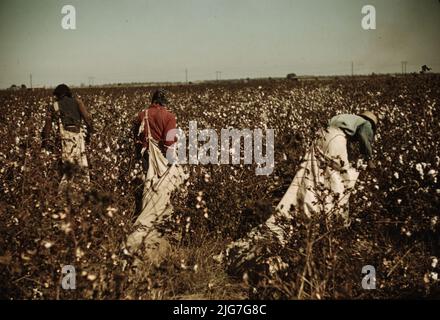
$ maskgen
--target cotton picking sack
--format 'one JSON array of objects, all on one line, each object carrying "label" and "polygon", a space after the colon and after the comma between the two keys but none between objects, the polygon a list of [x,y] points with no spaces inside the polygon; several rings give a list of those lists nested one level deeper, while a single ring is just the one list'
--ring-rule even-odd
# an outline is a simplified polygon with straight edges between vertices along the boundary
[{"label": "cotton picking sack", "polygon": [[148,119],[148,110],[145,110],[145,115],[144,120],[139,128],[139,132],[143,131],[146,126],[147,130],[149,165],[145,180],[142,204],[143,208],[140,215],[135,222],[135,231],[127,238],[127,248],[131,251],[137,251],[143,242],[146,250],[154,250],[163,242],[163,238],[156,228],[156,225],[161,223],[167,217],[172,214],[173,209],[170,201],[171,193],[180,186],[188,176],[184,172],[182,167],[175,163],[171,164],[162,153],[159,147],[159,142],[153,139],[150,130]]}]

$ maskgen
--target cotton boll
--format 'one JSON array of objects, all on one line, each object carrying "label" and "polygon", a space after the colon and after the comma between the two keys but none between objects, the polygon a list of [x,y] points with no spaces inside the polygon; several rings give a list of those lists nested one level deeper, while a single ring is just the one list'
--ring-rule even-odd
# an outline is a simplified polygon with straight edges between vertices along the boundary
[{"label": "cotton boll", "polygon": [[438,260],[435,256],[432,260],[431,266],[432,268],[436,268],[438,263]]}]

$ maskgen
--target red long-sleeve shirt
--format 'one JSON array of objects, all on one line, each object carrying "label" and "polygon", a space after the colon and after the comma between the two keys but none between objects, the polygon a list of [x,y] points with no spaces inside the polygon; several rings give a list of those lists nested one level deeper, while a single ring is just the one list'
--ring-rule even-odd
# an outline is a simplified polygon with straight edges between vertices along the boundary
[{"label": "red long-sleeve shirt", "polygon": [[[176,119],[174,115],[164,107],[156,104],[152,104],[148,109],[148,121],[150,128],[152,138],[158,141],[160,145],[163,152],[166,153],[166,148],[173,144],[176,140],[176,136],[171,138],[173,139],[167,140],[167,133],[171,130],[176,128]],[[147,126],[145,126],[143,131],[139,136],[138,134],[140,126],[144,120],[145,114],[145,109],[139,113],[134,122],[134,132],[136,139],[135,139],[137,143],[142,143],[143,147],[148,149],[147,132]]]}]

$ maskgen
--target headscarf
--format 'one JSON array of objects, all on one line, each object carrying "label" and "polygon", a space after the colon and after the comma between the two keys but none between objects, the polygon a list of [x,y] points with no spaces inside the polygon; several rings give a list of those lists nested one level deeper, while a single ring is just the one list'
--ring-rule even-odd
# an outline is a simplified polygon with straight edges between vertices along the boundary
[{"label": "headscarf", "polygon": [[69,87],[65,84],[60,84],[54,89],[53,94],[59,100],[66,96],[68,97],[72,97],[72,93]]},{"label": "headscarf", "polygon": [[152,100],[152,104],[158,104],[162,106],[164,106],[168,104],[168,101],[166,97],[166,91],[163,89],[158,89],[153,93]]}]

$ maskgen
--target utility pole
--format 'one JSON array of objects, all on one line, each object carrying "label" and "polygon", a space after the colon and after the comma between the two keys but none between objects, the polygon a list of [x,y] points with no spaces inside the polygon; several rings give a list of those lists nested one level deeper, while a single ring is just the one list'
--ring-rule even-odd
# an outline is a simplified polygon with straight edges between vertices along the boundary
[{"label": "utility pole", "polygon": [[221,80],[221,71],[216,71],[216,79],[217,81]]},{"label": "utility pole", "polygon": [[185,82],[188,83],[188,69],[185,69]]},{"label": "utility pole", "polygon": [[402,73],[402,74],[406,74],[407,70],[407,61],[401,61]]},{"label": "utility pole", "polygon": [[88,79],[89,87],[92,86],[93,86],[94,82],[94,80],[95,78],[91,76],[89,76]]},{"label": "utility pole", "polygon": [[354,63],[352,60],[351,65],[351,75],[353,78],[354,74]]},{"label": "utility pole", "polygon": [[31,89],[33,84],[32,83],[32,72],[30,75],[30,87]]}]

